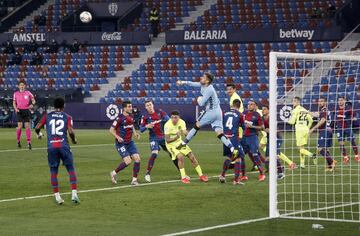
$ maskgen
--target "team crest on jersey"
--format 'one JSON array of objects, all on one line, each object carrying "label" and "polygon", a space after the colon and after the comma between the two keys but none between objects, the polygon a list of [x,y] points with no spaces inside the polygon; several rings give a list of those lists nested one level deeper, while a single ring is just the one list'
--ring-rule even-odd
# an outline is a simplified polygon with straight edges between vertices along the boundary
[{"label": "team crest on jersey", "polygon": [[119,110],[117,106],[118,105],[112,104],[110,104],[106,109],[106,113],[107,117],[111,120],[115,120],[118,116],[119,114]]},{"label": "team crest on jersey", "polygon": [[109,13],[113,16],[115,16],[118,10],[118,4],[114,2],[115,3],[110,3],[108,6]]},{"label": "team crest on jersey", "polygon": [[26,95],[25,94],[24,99],[28,100],[26,99],[29,99],[29,97],[30,96]]},{"label": "team crest on jersey", "polygon": [[291,112],[293,108],[290,106],[283,106],[280,111],[280,119],[285,122],[287,122],[289,119],[291,115]]}]

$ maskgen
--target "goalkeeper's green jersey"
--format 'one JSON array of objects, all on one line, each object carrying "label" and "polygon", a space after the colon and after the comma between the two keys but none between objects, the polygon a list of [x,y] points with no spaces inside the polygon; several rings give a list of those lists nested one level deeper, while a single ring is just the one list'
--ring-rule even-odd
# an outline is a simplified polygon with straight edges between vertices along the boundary
[{"label": "goalkeeper's green jersey", "polygon": [[313,121],[312,117],[308,111],[303,107],[299,105],[292,110],[290,120],[287,122],[292,125],[295,125],[296,130],[297,129],[307,129],[311,128]]}]

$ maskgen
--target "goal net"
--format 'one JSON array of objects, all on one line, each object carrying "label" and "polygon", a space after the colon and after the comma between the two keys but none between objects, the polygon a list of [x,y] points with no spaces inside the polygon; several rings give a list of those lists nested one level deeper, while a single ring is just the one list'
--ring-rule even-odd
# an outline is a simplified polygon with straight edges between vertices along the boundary
[{"label": "goal net", "polygon": [[[356,161],[357,147],[359,140],[359,124],[360,112],[359,108],[360,88],[360,56],[353,53],[342,53],[310,54],[271,52],[270,57],[270,150],[270,191],[269,199],[270,207],[269,211],[270,217],[305,219],[311,219],[358,222],[360,221],[360,162]],[[292,162],[296,163],[297,168],[292,169],[288,168],[289,163],[279,159],[284,169],[285,178],[280,180],[277,174],[278,170],[277,161],[280,153],[286,155]],[[279,140],[283,140],[279,150],[277,145]],[[315,127],[320,122],[321,127]],[[296,124],[290,125],[292,120]],[[311,127],[307,128],[311,123]]]}]

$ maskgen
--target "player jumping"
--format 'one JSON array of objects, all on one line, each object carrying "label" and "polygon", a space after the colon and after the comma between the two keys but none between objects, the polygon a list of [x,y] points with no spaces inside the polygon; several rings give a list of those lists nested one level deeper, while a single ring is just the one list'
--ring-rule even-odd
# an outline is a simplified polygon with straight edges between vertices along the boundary
[{"label": "player jumping", "polygon": [[[163,125],[169,120],[169,116],[164,111],[160,110],[154,110],[154,106],[152,101],[147,100],[145,103],[145,107],[148,113],[142,117],[140,128],[140,131],[143,132],[147,129],[149,130],[149,137],[151,153],[148,163],[147,171],[145,177],[145,182],[151,182],[150,174],[153,167],[156,159],[160,150],[160,147],[171,156],[166,147],[163,130]],[[175,159],[174,162],[175,165],[178,169],[177,159]]]},{"label": "player jumping", "polygon": [[132,116],[132,105],[130,101],[123,101],[122,106],[123,112],[119,116],[113,123],[109,131],[115,138],[115,146],[119,154],[123,160],[118,167],[114,170],[110,172],[111,179],[113,184],[118,184],[116,179],[117,173],[121,171],[131,164],[132,160],[134,160],[133,173],[133,177],[130,185],[138,185],[138,179],[137,179],[140,168],[140,156],[138,152],[137,147],[132,139],[133,133],[138,140],[140,138],[140,134],[135,130],[134,124],[134,120]]},{"label": "player jumping", "polygon": [[327,104],[327,99],[323,97],[319,99],[318,103],[320,111],[318,123],[310,130],[310,134],[317,130],[319,131],[318,140],[318,152],[326,159],[328,167],[327,168],[328,171],[333,171],[335,167],[336,163],[336,161],[332,158],[330,153],[328,149],[332,147],[333,134],[331,126],[332,120],[330,111],[328,111]]},{"label": "player jumping", "polygon": [[194,127],[188,133],[184,141],[180,144],[178,148],[180,148],[188,143],[196,134],[200,128],[206,125],[211,125],[211,126],[217,134],[217,136],[221,141],[224,145],[228,147],[233,155],[237,157],[238,150],[235,150],[233,145],[228,138],[224,135],[223,130],[223,121],[222,112],[217,94],[212,84],[214,77],[209,73],[204,73],[199,82],[181,81],[177,81],[178,86],[186,84],[195,87],[201,87],[201,92],[202,96],[197,99],[199,106],[205,106],[205,109],[199,117]]},{"label": "player jumping", "polygon": [[73,161],[73,156],[68,141],[67,134],[68,132],[73,144],[77,144],[74,131],[72,118],[67,113],[63,112],[65,103],[63,98],[56,98],[54,101],[54,111],[44,115],[36,126],[35,131],[39,139],[43,136],[40,131],[43,126],[46,125],[48,148],[48,163],[50,168],[51,178],[51,183],[56,202],[60,205],[64,203],[64,200],[60,196],[58,184],[58,171],[61,159],[65,166],[69,175],[69,180],[71,185],[72,193],[71,201],[77,205],[80,201],[77,192],[77,179]]},{"label": "player jumping", "polygon": [[190,183],[190,178],[186,174],[184,166],[184,160],[186,155],[189,158],[193,166],[198,174],[200,181],[204,182],[208,182],[208,177],[202,173],[202,170],[195,156],[192,151],[188,145],[184,145],[180,148],[177,147],[183,142],[181,136],[188,134],[185,121],[180,118],[179,112],[175,110],[171,112],[171,119],[167,121],[164,127],[164,131],[165,135],[166,145],[172,156],[172,160],[178,159],[178,164],[181,177],[181,181],[186,184]]},{"label": "player jumping", "polygon": [[260,174],[258,178],[259,181],[264,181],[266,177],[264,173],[264,169],[261,163],[262,163],[259,156],[259,147],[258,132],[264,129],[262,119],[260,115],[256,110],[256,103],[253,99],[248,102],[248,109],[244,112],[245,128],[244,132],[244,136],[242,140],[242,144],[244,149],[244,152],[248,154],[250,158],[257,167]]},{"label": "player jumping", "polygon": [[355,161],[356,161],[360,162],[360,159],[357,144],[356,144],[352,129],[352,122],[356,119],[353,111],[351,107],[346,105],[346,97],[342,96],[338,98],[338,105],[334,115],[336,116],[335,123],[336,133],[339,143],[341,152],[343,156],[343,162],[345,163],[349,163],[349,157],[346,151],[345,144],[346,140],[351,142],[352,148],[355,155]]},{"label": "player jumping", "polygon": [[[267,166],[269,166],[269,151],[270,153],[269,147],[270,143],[269,138],[269,129],[270,125],[269,120],[269,107],[267,106],[263,106],[262,109],[262,116],[264,128],[264,130],[266,133],[266,152],[265,150],[266,161],[265,161]],[[281,154],[280,149],[281,146],[283,141],[278,131],[277,136],[277,169],[278,179],[282,179],[285,177],[283,167],[282,167],[279,159]]]},{"label": "player jumping", "polygon": [[291,125],[295,125],[296,141],[296,145],[298,146],[300,154],[300,166],[301,168],[305,168],[305,157],[311,157],[313,158],[313,162],[316,166],[317,162],[317,159],[316,154],[311,153],[311,152],[304,148],[304,146],[308,144],[309,132],[313,122],[313,120],[311,116],[308,111],[303,107],[301,105],[301,99],[298,97],[294,97],[293,102],[293,109],[291,112],[291,116],[288,122]]},{"label": "player jumping", "polygon": [[[229,168],[231,162],[234,161],[234,173],[235,176],[233,181],[233,185],[242,184],[241,179],[246,180],[245,169],[245,162],[244,157],[245,155],[242,147],[240,143],[239,132],[239,127],[245,128],[243,115],[239,111],[241,105],[241,101],[239,99],[235,99],[232,106],[230,111],[224,113],[224,134],[229,138],[231,142],[238,150],[238,155],[235,160],[234,159],[232,154],[228,147],[224,145],[223,148],[223,154],[226,158],[223,164],[223,169],[221,174],[219,178],[220,183],[225,183],[226,179],[225,177],[226,173]],[[242,176],[240,178],[240,171]]]},{"label": "player jumping", "polygon": [[35,100],[33,94],[29,91],[25,90],[26,86],[25,82],[21,80],[18,84],[19,91],[16,91],[13,95],[13,106],[15,111],[17,115],[17,126],[16,130],[17,144],[20,149],[21,147],[21,134],[22,132],[23,122],[25,122],[26,134],[28,146],[29,149],[32,149],[31,142],[31,133],[30,124],[31,114],[29,109],[32,109],[35,104]]}]

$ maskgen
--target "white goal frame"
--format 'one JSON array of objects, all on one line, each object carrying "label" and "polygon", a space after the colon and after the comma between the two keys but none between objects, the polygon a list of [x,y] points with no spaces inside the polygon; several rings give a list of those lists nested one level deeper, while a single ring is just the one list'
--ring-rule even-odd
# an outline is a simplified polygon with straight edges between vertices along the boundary
[{"label": "white goal frame", "polygon": [[[277,143],[278,111],[277,107],[278,103],[277,69],[278,58],[290,59],[319,60],[328,60],[351,61],[360,62],[360,56],[356,56],[347,54],[337,53],[310,54],[302,53],[275,52],[270,52],[269,57],[269,98],[270,120],[269,143],[269,157],[270,161],[269,166],[269,217],[274,218],[307,219],[311,219],[331,221],[354,222],[358,222],[360,221],[341,219],[322,218],[306,217],[297,217],[292,215],[322,210],[325,208],[320,208],[304,210],[304,212],[297,211],[292,213],[280,214],[278,209],[277,188],[277,162],[276,164],[277,156]],[[339,207],[339,205],[326,207],[325,210]],[[360,204],[360,202],[356,202],[349,204],[351,205]]]}]

